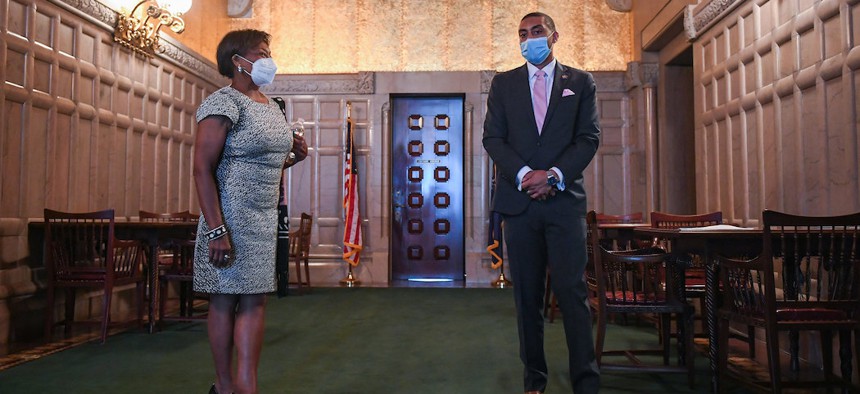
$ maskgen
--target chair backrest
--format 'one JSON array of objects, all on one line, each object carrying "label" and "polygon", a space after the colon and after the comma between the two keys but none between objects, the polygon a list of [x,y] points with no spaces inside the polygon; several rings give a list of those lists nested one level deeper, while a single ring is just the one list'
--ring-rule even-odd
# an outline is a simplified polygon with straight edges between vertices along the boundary
[{"label": "chair backrest", "polygon": [[681,289],[670,284],[680,284],[684,282],[679,275],[683,272],[669,259],[669,255],[657,249],[648,249],[629,251],[611,251],[601,248],[595,263],[595,269],[598,280],[598,293],[601,298],[601,302],[609,306],[613,305],[634,306],[654,306],[672,303],[681,304]]},{"label": "chair backrest", "polygon": [[141,221],[162,222],[173,222],[196,221],[199,217],[192,214],[187,210],[179,212],[165,213],[159,213],[142,210],[139,210],[139,216]]},{"label": "chair backrest", "polygon": [[794,215],[768,210],[763,211],[764,238],[763,255],[782,283],[782,297],[777,297],[776,302],[824,306],[830,308],[860,310],[860,212],[851,215],[819,217]]},{"label": "chair backrest", "polygon": [[[177,237],[159,241],[158,247],[160,256],[168,257],[172,255],[179,256],[179,259],[175,258],[171,264],[175,267],[178,263],[181,267],[187,265],[187,261],[181,260],[183,255],[193,255],[193,244],[190,250],[187,244],[186,246],[187,241],[196,239],[196,232],[191,230],[186,237]],[[181,222],[199,222],[199,215],[193,214],[187,210],[178,212],[164,213],[159,213],[142,210],[139,210],[139,219],[144,222],[170,222],[174,223]]]},{"label": "chair backrest", "polygon": [[170,265],[164,274],[173,276],[180,275],[191,276],[193,273],[193,260],[196,244],[195,239],[177,239],[172,241],[169,247]]},{"label": "chair backrest", "polygon": [[95,279],[102,278],[105,272],[114,271],[114,232],[115,218],[113,209],[94,212],[80,213],[70,213],[44,209],[45,224],[45,256],[49,279],[61,281],[70,279],[91,277]]},{"label": "chair backrest", "polygon": [[665,228],[672,229],[686,227],[703,227],[713,225],[717,225],[722,223],[722,212],[718,211],[705,214],[691,215],[680,215],[654,211],[650,215],[651,226],[655,228]]},{"label": "chair backrest", "polygon": [[312,225],[313,219],[311,215],[303,212],[301,215],[301,221],[300,228],[302,235],[302,251],[305,256],[309,256],[309,252],[310,246]]},{"label": "chair backrest", "polygon": [[643,212],[636,212],[634,213],[630,213],[618,215],[599,213],[596,214],[596,219],[597,223],[602,224],[614,223],[621,224],[644,223]]},{"label": "chair backrest", "polygon": [[[657,307],[683,304],[683,290],[680,286],[683,282],[682,278],[683,272],[666,253],[654,248],[626,251],[609,251],[602,247],[598,240],[592,240],[591,245],[593,251],[594,279],[596,286],[594,293],[598,298],[598,307],[602,312],[606,312],[606,308],[621,307]],[[596,223],[592,225],[596,231]]]},{"label": "chair backrest", "polygon": [[[672,262],[668,254],[659,249],[653,248],[625,251],[609,251],[601,246],[596,212],[592,211],[586,215],[589,264],[586,270],[586,280],[593,295],[598,296],[599,308],[604,309],[608,306],[618,305],[629,306],[653,306],[664,305],[671,302],[681,304],[683,290],[677,287],[666,286],[667,283],[683,284],[680,276],[684,272]],[[674,280],[668,281],[667,275],[675,275]]]},{"label": "chair backrest", "polygon": [[860,311],[860,213],[842,216],[818,217],[792,215],[765,209],[763,213],[763,237],[762,254],[746,261],[719,256],[721,268],[721,280],[724,285],[722,309],[736,318],[765,318],[776,322],[778,314],[783,319],[790,319],[802,310],[815,312],[818,317],[829,316],[854,316]]},{"label": "chair backrest", "polygon": [[[633,239],[623,235],[619,232],[601,231],[601,233],[605,238],[601,240],[601,244],[608,250],[625,250],[634,249],[640,246],[641,242],[640,240]],[[626,214],[616,215],[596,213],[596,222],[600,225],[629,224],[640,224],[644,223],[642,212],[636,212]],[[618,237],[613,237],[607,236],[610,232]]]},{"label": "chair backrest", "polygon": [[302,212],[298,229],[290,233],[290,255],[294,257],[298,256],[303,259],[309,256],[311,232],[312,228],[312,215]]}]

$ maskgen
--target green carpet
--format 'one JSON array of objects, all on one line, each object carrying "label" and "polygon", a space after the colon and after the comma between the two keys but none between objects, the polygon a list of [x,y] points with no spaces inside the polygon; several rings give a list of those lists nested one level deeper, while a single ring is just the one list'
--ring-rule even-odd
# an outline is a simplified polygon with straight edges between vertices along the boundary
[{"label": "green carpet", "polygon": [[[269,300],[264,344],[259,375],[260,393],[522,393],[522,369],[518,356],[513,297],[511,289],[405,288],[318,288],[308,295]],[[172,323],[156,335],[134,330],[111,336],[104,345],[91,342],[0,372],[0,393],[206,393],[214,377],[204,323]],[[706,392],[708,387],[707,358],[697,355],[697,391],[688,390],[685,375],[604,373],[602,380],[604,393],[627,393]],[[546,325],[546,344],[550,375],[547,393],[571,393],[567,376],[567,356],[561,321]],[[607,347],[644,342],[656,345],[656,330],[652,328],[611,325]]]}]

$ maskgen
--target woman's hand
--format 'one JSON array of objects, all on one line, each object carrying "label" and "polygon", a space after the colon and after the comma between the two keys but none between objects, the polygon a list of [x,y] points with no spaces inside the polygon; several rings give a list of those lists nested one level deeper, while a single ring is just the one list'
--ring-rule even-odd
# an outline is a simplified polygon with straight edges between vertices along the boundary
[{"label": "woman's hand", "polygon": [[295,153],[295,158],[292,163],[294,164],[303,160],[307,157],[308,153],[308,148],[304,136],[294,135],[293,140],[293,144],[291,152]]},{"label": "woman's hand", "polygon": [[216,267],[221,268],[229,266],[235,257],[232,253],[233,251],[232,247],[229,241],[229,235],[225,235],[221,237],[210,241],[209,244],[209,262]]}]

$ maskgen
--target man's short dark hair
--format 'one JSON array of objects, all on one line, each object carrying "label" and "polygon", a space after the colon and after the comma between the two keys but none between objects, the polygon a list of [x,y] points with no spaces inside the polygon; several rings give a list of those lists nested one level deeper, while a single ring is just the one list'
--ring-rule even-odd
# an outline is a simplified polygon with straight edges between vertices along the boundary
[{"label": "man's short dark hair", "polygon": [[521,21],[528,18],[533,17],[543,17],[543,22],[547,28],[553,32],[557,31],[556,30],[555,25],[553,19],[548,15],[544,13],[540,12],[532,12],[525,15],[521,20]]},{"label": "man's short dark hair", "polygon": [[217,46],[216,55],[217,64],[219,73],[229,78],[233,78],[235,69],[232,60],[234,55],[244,56],[248,50],[257,46],[262,43],[270,44],[271,35],[263,31],[251,29],[231,31],[225,35]]}]

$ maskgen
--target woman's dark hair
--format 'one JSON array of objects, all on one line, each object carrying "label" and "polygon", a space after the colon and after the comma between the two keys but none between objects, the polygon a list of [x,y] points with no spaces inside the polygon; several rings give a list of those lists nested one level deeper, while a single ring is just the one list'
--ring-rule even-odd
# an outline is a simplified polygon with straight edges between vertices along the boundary
[{"label": "woman's dark hair", "polygon": [[233,78],[235,69],[232,60],[233,56],[237,54],[243,56],[248,50],[257,46],[262,43],[270,44],[271,35],[263,31],[250,29],[231,31],[225,35],[217,46],[216,57],[219,73],[229,78]]}]

